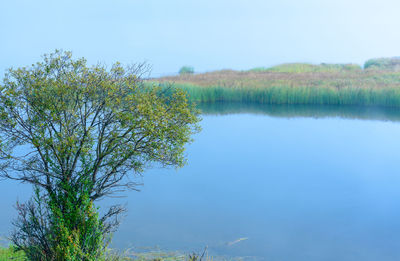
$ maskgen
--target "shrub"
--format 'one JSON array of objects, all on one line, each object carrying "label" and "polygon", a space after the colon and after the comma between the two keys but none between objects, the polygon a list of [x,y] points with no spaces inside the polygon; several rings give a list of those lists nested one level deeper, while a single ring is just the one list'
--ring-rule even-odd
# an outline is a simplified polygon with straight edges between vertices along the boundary
[{"label": "shrub", "polygon": [[179,70],[179,74],[182,75],[189,74],[193,74],[194,72],[194,68],[190,66],[184,66]]},{"label": "shrub", "polygon": [[269,68],[265,67],[257,67],[250,69],[247,71],[252,72],[264,72],[269,70]]},{"label": "shrub", "polygon": [[1,248],[0,246],[0,261],[12,260],[17,261],[25,261],[27,260],[26,256],[23,251],[18,251],[15,247],[11,246],[8,248]]},{"label": "shrub", "polygon": [[364,69],[368,69],[387,70],[399,70],[400,68],[400,57],[394,57],[392,58],[380,58],[370,59],[366,61],[364,65]]},{"label": "shrub", "polygon": [[64,192],[52,195],[48,197],[40,193],[40,189],[36,187],[34,197],[26,204],[17,204],[18,218],[14,223],[17,229],[13,234],[11,239],[18,249],[24,251],[29,260],[64,260],[79,261],[77,260],[93,261],[103,257],[108,241],[106,240],[108,232],[102,221],[98,217],[97,211],[89,197],[87,192],[83,191],[79,192],[66,183],[63,186]]}]

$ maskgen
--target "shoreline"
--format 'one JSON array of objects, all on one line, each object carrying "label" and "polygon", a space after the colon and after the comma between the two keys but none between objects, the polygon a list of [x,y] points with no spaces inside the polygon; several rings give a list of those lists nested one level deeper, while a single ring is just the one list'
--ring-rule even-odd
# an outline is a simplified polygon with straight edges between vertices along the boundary
[{"label": "shoreline", "polygon": [[400,107],[400,71],[396,66],[392,68],[382,67],[370,67],[363,69],[359,66],[332,64],[311,65],[307,64],[285,64],[269,68],[257,68],[246,71],[223,70],[196,74],[195,73],[149,79],[144,83],[166,87],[172,86],[186,91],[190,100],[197,103],[234,102],[268,104],[309,105],[346,105],[392,107]]}]

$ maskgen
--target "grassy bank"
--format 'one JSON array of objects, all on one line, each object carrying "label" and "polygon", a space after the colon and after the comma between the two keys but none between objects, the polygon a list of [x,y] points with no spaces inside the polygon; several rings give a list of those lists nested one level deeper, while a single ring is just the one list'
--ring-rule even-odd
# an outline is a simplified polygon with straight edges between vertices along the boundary
[{"label": "grassy bank", "polygon": [[286,64],[268,68],[256,68],[246,71],[225,70],[199,74],[191,74],[153,79],[149,82],[166,86],[172,84],[187,91],[191,100],[200,103],[227,102],[241,102],[267,104],[302,104],[325,105],[348,105],[400,107],[400,73],[397,66],[388,67],[386,62],[385,67],[370,66],[365,70],[359,66],[351,64],[323,64],[319,65],[303,64]]},{"label": "grassy bank", "polygon": [[[151,261],[155,260],[162,261],[160,260],[167,261],[183,261],[188,260],[188,257],[174,252],[167,252],[155,251],[157,252],[139,253],[127,253],[117,254],[112,252],[108,253],[105,259],[101,259],[104,261],[134,261],[132,260],[141,261]],[[28,261],[25,255],[22,251],[16,251],[13,247],[5,248],[0,247],[0,261],[7,261],[11,260],[20,261]]]}]

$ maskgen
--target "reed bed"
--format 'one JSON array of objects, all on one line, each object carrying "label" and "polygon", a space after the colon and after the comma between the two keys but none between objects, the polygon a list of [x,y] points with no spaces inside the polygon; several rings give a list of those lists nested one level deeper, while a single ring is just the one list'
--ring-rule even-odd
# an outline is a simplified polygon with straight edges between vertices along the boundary
[{"label": "reed bed", "polygon": [[318,65],[296,64],[288,64],[266,69],[258,68],[247,71],[241,71],[225,70],[200,74],[167,77],[149,80],[150,83],[165,86],[172,85],[187,91],[190,100],[199,103],[230,102],[239,102],[269,104],[301,104],[324,105],[349,105],[400,107],[400,71],[371,69],[364,70],[354,65]]}]

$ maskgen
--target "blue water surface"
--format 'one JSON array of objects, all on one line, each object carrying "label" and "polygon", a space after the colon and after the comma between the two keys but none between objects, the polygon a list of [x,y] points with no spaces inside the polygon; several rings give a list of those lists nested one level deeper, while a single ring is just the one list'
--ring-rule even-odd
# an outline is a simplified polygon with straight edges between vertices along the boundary
[{"label": "blue water surface", "polygon": [[[252,258],[261,260],[300,261],[340,260],[345,261],[383,261],[400,260],[400,122],[382,117],[361,117],[330,113],[325,117],[319,112],[315,118],[311,114],[274,114],[237,111],[233,113],[202,115],[202,131],[194,137],[194,142],[187,148],[188,164],[180,170],[156,168],[148,171],[137,181],[144,182],[140,192],[131,191],[122,194],[124,198],[109,198],[99,203],[103,208],[117,202],[126,204],[128,211],[113,239],[113,247],[124,249],[143,246],[156,246],[168,250],[197,251],[207,246],[211,255]],[[5,181],[0,183],[1,206],[0,231],[5,236],[11,229],[10,221],[16,213],[12,206],[17,197],[24,199],[30,195],[30,186]]]}]

